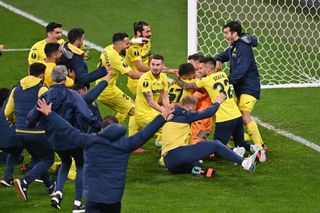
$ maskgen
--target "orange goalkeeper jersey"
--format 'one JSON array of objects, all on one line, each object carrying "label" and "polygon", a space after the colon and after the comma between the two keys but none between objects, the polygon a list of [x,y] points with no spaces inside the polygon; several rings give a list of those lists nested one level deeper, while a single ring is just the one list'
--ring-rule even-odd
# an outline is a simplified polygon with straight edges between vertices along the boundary
[{"label": "orange goalkeeper jersey", "polygon": [[[210,134],[212,127],[213,118],[211,117],[209,118],[203,119],[192,123],[192,144],[194,144],[207,139],[205,138]],[[201,88],[202,89],[197,89],[193,94],[193,96],[197,97],[198,99],[197,105],[195,110],[197,111],[201,111],[206,109],[212,105],[211,99],[209,95],[205,89]]]}]

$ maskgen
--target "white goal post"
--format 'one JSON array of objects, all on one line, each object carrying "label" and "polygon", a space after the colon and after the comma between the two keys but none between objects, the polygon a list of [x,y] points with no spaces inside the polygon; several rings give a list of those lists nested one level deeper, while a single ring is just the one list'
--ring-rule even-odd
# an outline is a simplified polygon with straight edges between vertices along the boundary
[{"label": "white goal post", "polygon": [[[320,87],[320,0],[209,0],[188,0],[188,55],[198,52],[204,55],[209,55],[214,56],[227,48],[229,44],[223,37],[222,29],[224,24],[232,20],[238,21],[242,24],[244,31],[257,36],[259,41],[258,47],[254,49],[255,54],[261,78],[262,88],[281,88],[304,87]],[[228,67],[224,65],[226,71],[228,72]]]}]

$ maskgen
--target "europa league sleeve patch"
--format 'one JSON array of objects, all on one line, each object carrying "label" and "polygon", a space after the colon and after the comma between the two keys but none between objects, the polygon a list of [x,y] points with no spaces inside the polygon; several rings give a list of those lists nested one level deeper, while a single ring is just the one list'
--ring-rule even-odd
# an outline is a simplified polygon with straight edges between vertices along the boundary
[{"label": "europa league sleeve patch", "polygon": [[144,82],[143,83],[143,87],[148,87],[149,85],[150,84],[146,81]]},{"label": "europa league sleeve patch", "polygon": [[123,62],[123,67],[127,68],[128,66],[128,64],[124,63]]},{"label": "europa league sleeve patch", "polygon": [[137,56],[139,56],[139,52],[138,51],[134,51],[134,55]]}]

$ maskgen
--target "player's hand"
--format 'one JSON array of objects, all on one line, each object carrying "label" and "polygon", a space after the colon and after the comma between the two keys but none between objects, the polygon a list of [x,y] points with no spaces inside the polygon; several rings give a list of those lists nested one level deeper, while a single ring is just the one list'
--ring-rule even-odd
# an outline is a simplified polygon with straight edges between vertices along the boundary
[{"label": "player's hand", "polygon": [[52,112],[51,107],[52,109],[52,103],[48,104],[46,103],[45,99],[39,99],[37,103],[37,107],[36,109],[42,113],[47,116]]},{"label": "player's hand", "polygon": [[172,113],[174,112],[174,104],[169,104],[167,105],[162,107],[162,111],[161,115],[165,118],[165,120],[169,121],[168,120],[172,119],[173,115]]},{"label": "player's hand", "polygon": [[111,76],[113,72],[113,68],[109,65],[106,65],[107,75],[105,76],[105,80],[108,81],[109,81],[110,77]]},{"label": "player's hand", "polygon": [[216,98],[216,102],[220,103],[219,104],[223,103],[226,99],[226,95],[224,93],[220,93]]},{"label": "player's hand", "polygon": [[139,44],[148,43],[150,39],[142,37],[138,37],[140,38],[135,38],[131,40],[131,44],[136,44],[134,43]]},{"label": "player's hand", "polygon": [[222,62],[220,61],[216,61],[216,65],[215,70],[217,71],[221,71],[222,69]]},{"label": "player's hand", "polygon": [[4,45],[0,45],[0,51],[4,50],[5,48],[5,46]]}]

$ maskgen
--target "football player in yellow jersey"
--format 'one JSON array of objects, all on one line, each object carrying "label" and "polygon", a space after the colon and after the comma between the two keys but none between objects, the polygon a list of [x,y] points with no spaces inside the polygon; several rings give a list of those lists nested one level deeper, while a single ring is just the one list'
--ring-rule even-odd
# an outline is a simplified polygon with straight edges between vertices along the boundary
[{"label": "football player in yellow jersey", "polygon": [[[189,89],[185,90],[181,88],[182,87],[175,82],[169,86],[169,99],[171,103],[175,103],[175,105],[179,105],[184,97],[188,95],[192,95],[194,91],[191,89]],[[195,68],[190,63],[180,64],[178,73],[182,80],[183,80],[188,83],[191,83],[196,81],[195,76]]]},{"label": "football player in yellow jersey", "polygon": [[[243,148],[248,151],[254,152],[260,149],[258,146],[249,144],[244,141],[244,131],[243,124],[242,115],[233,97],[232,98],[232,93],[227,75],[223,71],[217,72],[215,69],[216,62],[214,58],[208,57],[203,60],[203,69],[207,74],[207,76],[201,79],[199,79],[194,83],[186,83],[179,79],[176,80],[184,89],[193,88],[200,88],[202,87],[206,89],[210,96],[211,100],[215,100],[215,97],[221,93],[225,94],[227,98],[225,102],[221,104],[219,109],[216,114],[216,124],[214,136],[214,139],[220,141],[224,144],[227,144],[231,136],[233,136],[234,142],[236,147],[235,152],[239,150],[237,147],[243,147],[239,152],[243,157],[244,152]],[[265,159],[265,155],[263,158]]]},{"label": "football player in yellow jersey", "polygon": [[[134,28],[134,37],[132,40],[139,38],[144,38],[145,40],[141,43],[132,43],[130,46],[126,51],[126,58],[125,58],[127,63],[133,70],[134,71],[146,72],[150,70],[149,63],[152,56],[151,47],[151,41],[150,39],[152,35],[151,30],[149,24],[143,21],[138,21],[133,24]],[[133,95],[136,95],[136,91],[137,85],[138,80],[136,79],[128,78],[128,81],[127,86],[130,91]]]},{"label": "football player in yellow jersey", "polygon": [[[108,65],[113,68],[113,72],[110,78],[108,87],[101,93],[98,99],[101,103],[117,112],[116,117],[122,124],[129,114],[129,123],[128,127],[130,136],[135,133],[135,124],[133,116],[135,112],[134,104],[130,97],[123,92],[117,85],[117,80],[120,74],[126,75],[131,78],[137,79],[144,73],[133,71],[128,65],[123,57],[126,53],[126,49],[130,46],[130,42],[129,37],[126,33],[115,33],[113,36],[113,44],[107,46],[101,54],[99,66],[104,66]],[[99,79],[96,83],[100,82],[103,79]]]},{"label": "football player in yellow jersey", "polygon": [[[151,71],[147,72],[141,76],[138,82],[136,99],[135,102],[136,109],[135,116],[135,120],[137,124],[139,129],[141,129],[145,126],[158,115],[162,112],[164,106],[169,105],[168,90],[168,79],[165,73],[161,73],[164,66],[164,60],[163,56],[159,55],[154,55],[150,62]],[[161,137],[158,132],[156,143],[157,145],[161,145]]]},{"label": "football player in yellow jersey", "polygon": [[28,64],[30,65],[35,62],[42,62],[45,60],[46,56],[44,50],[46,44],[49,43],[57,43],[61,44],[65,42],[64,41],[62,38],[62,25],[58,23],[51,22],[46,26],[46,30],[47,38],[40,41],[34,44],[31,48],[28,58]]},{"label": "football player in yellow jersey", "polygon": [[214,103],[207,109],[203,111],[194,111],[196,106],[197,98],[192,96],[186,96],[182,101],[182,107],[176,106],[173,113],[174,117],[163,126],[163,136],[162,134],[163,144],[161,153],[164,158],[165,165],[169,171],[176,174],[183,173],[189,173],[191,172],[196,175],[203,175],[207,177],[211,177],[215,175],[215,171],[211,168],[204,170],[198,161],[206,157],[210,154],[217,154],[228,160],[240,165],[246,170],[254,172],[256,163],[260,160],[262,150],[257,151],[251,157],[245,158],[239,156],[218,140],[210,141],[205,141],[192,145],[191,144],[191,123],[197,120],[213,116],[221,106],[227,95],[220,93],[216,98]]},{"label": "football player in yellow jersey", "polygon": [[[46,58],[44,62],[42,62],[45,66],[46,64],[45,77],[44,82],[48,88],[49,87],[50,87],[54,82],[51,77],[51,73],[53,69],[56,65],[62,54],[61,50],[60,49],[60,45],[57,43],[47,43],[45,46],[44,50],[46,55]],[[71,87],[73,86],[74,82],[74,81],[72,78],[68,77],[66,79],[66,86],[70,88]]]}]

